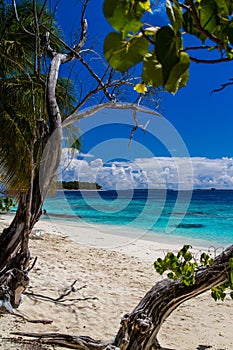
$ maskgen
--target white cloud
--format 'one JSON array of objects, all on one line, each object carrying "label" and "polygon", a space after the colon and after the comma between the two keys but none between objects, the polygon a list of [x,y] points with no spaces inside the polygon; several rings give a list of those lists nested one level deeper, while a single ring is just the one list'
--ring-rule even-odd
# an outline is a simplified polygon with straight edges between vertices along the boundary
[{"label": "white cloud", "polygon": [[62,179],[65,181],[83,181],[96,182],[106,189],[151,188],[166,188],[179,189],[206,188],[233,189],[233,158],[228,158],[210,159],[203,157],[181,158],[158,157],[144,158],[138,158],[131,162],[115,161],[104,164],[103,160],[99,158],[89,161],[86,159],[79,159],[79,154],[75,152],[72,156],[64,149],[61,165],[62,173]]},{"label": "white cloud", "polygon": [[153,13],[154,14],[160,14],[158,15],[165,17],[166,19],[166,2],[164,1],[158,0],[154,0],[156,1],[152,1],[151,6]]}]

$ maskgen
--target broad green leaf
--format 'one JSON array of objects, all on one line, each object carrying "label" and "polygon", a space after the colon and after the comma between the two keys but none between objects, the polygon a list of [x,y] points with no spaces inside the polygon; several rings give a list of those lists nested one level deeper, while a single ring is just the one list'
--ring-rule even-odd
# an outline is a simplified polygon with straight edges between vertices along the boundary
[{"label": "broad green leaf", "polygon": [[199,17],[201,25],[204,29],[210,31],[208,32],[213,33],[217,25],[220,24],[220,21],[217,10],[218,10],[217,5],[215,0],[202,0],[200,4],[199,13]]},{"label": "broad green leaf", "polygon": [[174,0],[173,2],[173,7],[170,0],[166,0],[166,11],[169,18],[172,26],[176,33],[181,28],[183,20],[182,13],[182,11],[177,0]]},{"label": "broad green leaf", "polygon": [[105,40],[104,45],[104,51],[105,57],[108,62],[113,68],[122,72],[126,72],[127,70],[135,65],[141,61],[148,51],[148,47],[149,45],[147,39],[140,35],[134,37],[128,41],[124,41],[119,33],[111,32],[113,33],[109,33]]},{"label": "broad green leaf", "polygon": [[182,42],[180,36],[181,35],[175,35],[174,31],[171,27],[167,26],[164,26],[157,31],[156,36],[156,42],[155,53],[159,62],[162,64],[163,76],[163,86],[164,84],[164,87],[168,80],[170,73],[172,69],[179,61],[179,49],[181,48]]},{"label": "broad green leaf", "polygon": [[167,83],[165,84],[165,88],[170,92],[176,93],[180,88],[185,86],[187,84],[188,78],[188,70],[190,63],[189,55],[187,53],[181,52],[179,61],[172,69],[169,76]]},{"label": "broad green leaf", "polygon": [[183,15],[183,25],[185,32],[186,32],[193,35],[197,36],[202,42],[205,42],[206,38],[206,36],[198,31],[196,28],[195,24],[194,26],[194,21],[192,16],[190,12],[191,11],[185,11]]},{"label": "broad green leaf", "polygon": [[138,92],[139,93],[143,93],[147,92],[147,88],[145,84],[146,83],[141,82],[141,83],[135,85],[134,90]]},{"label": "broad green leaf", "polygon": [[123,34],[123,39],[131,32],[135,33],[141,28],[142,24],[140,20],[142,16],[150,4],[150,1],[142,2],[144,1],[126,0],[105,0],[103,6],[103,11],[104,15],[112,27]]},{"label": "broad green leaf", "polygon": [[[205,30],[206,30],[212,34],[214,34],[216,28],[220,23],[220,17],[218,13],[218,10],[217,5],[215,0],[203,0],[198,3],[195,4],[201,27]],[[196,29],[196,25],[192,15],[190,11],[186,11],[183,16],[183,22],[184,30],[190,34],[193,34],[197,36],[204,43],[207,38],[203,33]]]},{"label": "broad green leaf", "polygon": [[228,25],[223,29],[223,33],[225,33],[226,34],[231,45],[233,45],[233,22],[230,22],[229,25]]},{"label": "broad green leaf", "polygon": [[228,15],[232,13],[233,5],[232,0],[215,0],[217,7],[218,14],[223,17],[227,17]]}]

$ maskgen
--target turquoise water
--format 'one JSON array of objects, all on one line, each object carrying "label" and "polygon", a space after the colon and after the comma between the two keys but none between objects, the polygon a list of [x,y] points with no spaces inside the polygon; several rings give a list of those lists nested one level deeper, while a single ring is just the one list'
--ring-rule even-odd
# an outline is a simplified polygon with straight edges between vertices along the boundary
[{"label": "turquoise water", "polygon": [[233,190],[195,190],[192,192],[179,192],[170,190],[166,191],[152,190],[136,190],[132,191],[59,191],[55,196],[47,198],[45,202],[45,208],[49,218],[61,218],[73,221],[78,220],[85,223],[104,224],[119,226],[119,228],[133,228],[149,232],[153,235],[155,232],[164,237],[169,236],[203,240],[211,242],[218,242],[224,245],[233,243]]}]

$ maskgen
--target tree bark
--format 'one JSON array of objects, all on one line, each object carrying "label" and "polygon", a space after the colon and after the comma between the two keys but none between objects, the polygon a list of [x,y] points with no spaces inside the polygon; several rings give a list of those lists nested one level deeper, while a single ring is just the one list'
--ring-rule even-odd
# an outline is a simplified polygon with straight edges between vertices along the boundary
[{"label": "tree bark", "polygon": [[28,242],[26,248],[22,249],[23,239],[24,241],[25,233],[29,236],[35,224],[39,219],[42,212],[41,210],[43,202],[40,194],[39,177],[37,173],[33,183],[33,201],[29,215],[31,217],[27,223],[28,207],[28,194],[24,193],[21,194],[19,199],[17,211],[15,216],[9,227],[5,228],[0,235],[0,309],[2,313],[5,305],[5,312],[12,311],[12,307],[16,309],[19,305],[21,300],[21,295],[24,291],[29,283],[28,272],[29,261],[30,257]]},{"label": "tree bark", "polygon": [[126,314],[121,321],[121,326],[113,344],[123,350],[156,350],[160,348],[157,338],[158,333],[163,323],[172,312],[182,303],[196,296],[222,284],[228,281],[230,270],[229,259],[233,257],[233,245],[228,248],[214,260],[214,264],[211,266],[200,268],[197,270],[194,284],[190,286],[185,286],[180,280],[174,281],[167,279],[162,280],[152,287],[140,302],[131,314]]}]

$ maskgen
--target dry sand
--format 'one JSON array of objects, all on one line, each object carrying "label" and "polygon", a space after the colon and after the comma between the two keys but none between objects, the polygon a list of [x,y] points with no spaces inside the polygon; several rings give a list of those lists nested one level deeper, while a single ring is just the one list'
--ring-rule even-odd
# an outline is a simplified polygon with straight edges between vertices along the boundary
[{"label": "dry sand", "polygon": [[[34,299],[28,295],[24,295],[23,302],[16,312],[26,318],[36,320],[52,320],[51,324],[34,323],[28,322],[19,316],[3,315],[0,320],[0,350],[16,349],[54,349],[48,346],[27,344],[17,337],[10,333],[14,331],[39,332],[56,332],[77,335],[87,335],[100,339],[107,340],[113,338],[119,327],[121,317],[126,313],[132,311],[142,297],[161,277],[157,275],[153,268],[153,262],[156,257],[164,255],[168,249],[177,250],[181,246],[164,242],[158,242],[141,239],[133,241],[132,237],[124,238],[110,234],[100,227],[75,226],[71,223],[61,222],[57,225],[47,220],[42,220],[37,224],[30,242],[32,257],[38,257],[37,263],[30,274],[30,286],[28,291],[49,297],[56,298],[70,289],[71,284],[76,280],[75,289],[67,298],[76,300],[64,303],[54,303],[47,300]],[[215,302],[210,297],[208,292],[181,305],[165,322],[159,334],[159,341],[165,348],[179,350],[233,350],[233,334],[232,330],[233,306],[231,299],[227,298],[225,302]],[[9,217],[5,215],[0,217],[0,228],[6,226],[9,221]]]}]

